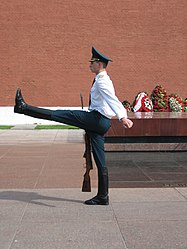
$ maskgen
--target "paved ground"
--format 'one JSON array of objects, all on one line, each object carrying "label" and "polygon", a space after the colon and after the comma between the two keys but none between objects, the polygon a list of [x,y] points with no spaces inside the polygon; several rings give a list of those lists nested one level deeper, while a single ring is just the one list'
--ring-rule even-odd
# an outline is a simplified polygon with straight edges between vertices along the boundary
[{"label": "paved ground", "polygon": [[[149,249],[187,249],[187,187],[186,189],[187,160],[185,152],[179,153],[124,153],[106,154],[110,173],[110,205],[94,207],[83,205],[84,200],[93,196],[96,192],[96,170],[92,170],[92,193],[82,193],[81,190],[84,160],[81,156],[84,150],[82,131],[72,130],[67,131],[59,130],[42,131],[14,129],[12,130],[0,131],[0,233],[0,249],[7,249],[54,249]],[[158,189],[152,186],[163,186]]]}]

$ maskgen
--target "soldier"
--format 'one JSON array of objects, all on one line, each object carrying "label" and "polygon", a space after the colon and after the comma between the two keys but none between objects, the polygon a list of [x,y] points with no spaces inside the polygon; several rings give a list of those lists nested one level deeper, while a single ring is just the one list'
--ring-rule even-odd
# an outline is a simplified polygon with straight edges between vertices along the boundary
[{"label": "soldier", "polygon": [[51,120],[66,124],[75,126],[85,130],[90,137],[93,156],[97,167],[98,177],[98,191],[96,196],[89,200],[84,201],[86,205],[109,205],[108,184],[108,170],[105,163],[104,144],[104,134],[107,132],[111,125],[111,119],[113,116],[117,116],[119,120],[125,128],[130,128],[133,126],[133,122],[127,118],[127,112],[126,110],[116,96],[113,84],[106,70],[108,63],[111,59],[101,53],[92,46],[92,56],[90,62],[90,71],[95,74],[95,76],[91,90],[90,95],[89,111],[77,110],[53,110],[35,107],[27,104],[23,99],[20,88],[17,90],[16,94],[14,112],[17,113],[23,114],[37,118]]}]

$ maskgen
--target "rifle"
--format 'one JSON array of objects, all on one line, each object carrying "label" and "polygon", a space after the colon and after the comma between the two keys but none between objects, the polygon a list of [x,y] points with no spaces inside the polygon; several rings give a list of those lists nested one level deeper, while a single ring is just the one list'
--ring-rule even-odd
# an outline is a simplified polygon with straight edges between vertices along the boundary
[{"label": "rifle", "polygon": [[[86,165],[86,173],[85,171],[82,187],[82,192],[91,192],[91,185],[90,176],[89,174],[91,169],[92,171],[93,167],[91,152],[91,145],[90,138],[87,132],[85,131],[84,139],[85,143],[85,151],[83,155],[84,159],[85,157]],[[83,110],[83,100],[82,93],[80,93],[80,96],[82,108]]]}]

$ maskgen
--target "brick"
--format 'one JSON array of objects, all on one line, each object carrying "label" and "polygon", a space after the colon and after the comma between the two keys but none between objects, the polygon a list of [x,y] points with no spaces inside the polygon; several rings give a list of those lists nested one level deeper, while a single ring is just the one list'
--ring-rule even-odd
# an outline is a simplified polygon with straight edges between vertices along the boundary
[{"label": "brick", "polygon": [[48,106],[80,106],[79,92],[82,91],[86,106],[88,102],[88,96],[93,76],[89,71],[89,60],[91,56],[91,49],[92,45],[113,59],[113,63],[108,67],[108,71],[114,83],[118,97],[122,101],[126,99],[132,102],[139,91],[147,91],[150,95],[156,84],[162,84],[168,93],[177,93],[183,98],[187,98],[186,82],[187,78],[186,63],[186,10],[187,6],[185,0],[173,1],[162,1],[140,0],[128,1],[121,0],[115,1],[109,0],[105,3],[97,0],[93,2],[85,0],[80,1],[70,0],[45,2],[33,0],[28,1],[20,0],[8,1],[0,1],[0,55],[0,63],[1,71],[0,75],[1,93],[5,93],[0,99],[0,106],[10,106],[14,104],[14,97],[16,88],[21,87],[27,101],[33,105]]}]

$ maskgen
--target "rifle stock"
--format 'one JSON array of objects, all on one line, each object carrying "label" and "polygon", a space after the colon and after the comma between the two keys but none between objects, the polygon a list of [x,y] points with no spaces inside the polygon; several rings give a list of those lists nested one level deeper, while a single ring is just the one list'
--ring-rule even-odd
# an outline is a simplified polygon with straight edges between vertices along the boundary
[{"label": "rifle stock", "polygon": [[[91,185],[90,176],[89,174],[91,169],[93,169],[92,159],[91,154],[91,145],[90,138],[87,132],[86,132],[84,136],[85,146],[85,151],[83,157],[85,158],[86,162],[86,173],[85,171],[82,187],[82,192],[91,192]],[[80,93],[80,97],[82,109],[84,108],[83,103],[83,98],[82,93]]]},{"label": "rifle stock", "polygon": [[86,132],[84,137],[85,141],[85,151],[83,157],[85,158],[86,162],[86,171],[84,175],[83,183],[82,188],[82,192],[91,192],[91,185],[90,176],[89,174],[91,169],[93,169],[93,166],[91,154],[91,147],[90,138],[88,134]]}]

